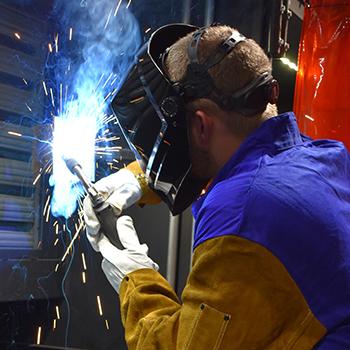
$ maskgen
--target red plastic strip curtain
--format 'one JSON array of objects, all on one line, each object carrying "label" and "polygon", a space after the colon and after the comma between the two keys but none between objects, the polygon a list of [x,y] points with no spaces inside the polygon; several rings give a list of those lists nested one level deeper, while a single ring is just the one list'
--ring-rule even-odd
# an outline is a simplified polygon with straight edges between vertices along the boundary
[{"label": "red plastic strip curtain", "polygon": [[299,53],[299,60],[294,102],[294,109],[302,132],[314,138],[329,138],[343,141],[350,150],[350,1],[322,0],[311,0],[310,5],[305,10]]}]

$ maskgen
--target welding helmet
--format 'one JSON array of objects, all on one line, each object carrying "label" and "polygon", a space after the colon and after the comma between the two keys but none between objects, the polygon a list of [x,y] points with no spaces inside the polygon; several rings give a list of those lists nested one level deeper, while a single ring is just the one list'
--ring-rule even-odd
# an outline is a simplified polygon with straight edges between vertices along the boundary
[{"label": "welding helmet", "polygon": [[[228,110],[235,110],[247,116],[264,111],[268,102],[275,103],[276,95],[276,82],[268,72],[262,74],[240,90],[231,95],[226,95],[217,89],[208,69],[220,62],[238,43],[247,39],[235,31],[231,34],[203,64],[198,61],[198,47],[201,38],[206,29],[184,24],[171,24],[162,27],[155,31],[148,42],[140,49],[121,87],[113,99],[111,105],[123,133],[138,157],[142,159],[146,166],[146,175],[149,185],[162,199],[168,206],[173,215],[179,214],[193,202],[207,184],[207,180],[198,179],[191,173],[185,104],[199,98],[210,98],[222,108]],[[169,49],[175,42],[190,33],[194,33],[188,49],[189,64],[184,78],[180,81],[173,82],[167,77],[164,67],[164,63]]]}]

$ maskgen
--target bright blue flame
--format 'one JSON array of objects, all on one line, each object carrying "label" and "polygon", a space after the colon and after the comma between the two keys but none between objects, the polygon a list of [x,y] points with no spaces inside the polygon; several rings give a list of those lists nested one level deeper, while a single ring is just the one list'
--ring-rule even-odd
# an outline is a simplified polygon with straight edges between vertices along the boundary
[{"label": "bright blue flame", "polygon": [[[140,32],[136,19],[125,6],[120,6],[115,17],[117,2],[108,0],[96,0],[92,2],[86,2],[86,6],[81,6],[80,2],[60,0],[56,2],[56,9],[64,14],[61,18],[62,26],[67,26],[69,22],[74,24],[73,31],[73,40],[84,40],[83,47],[79,53],[83,61],[75,71],[74,77],[69,76],[71,96],[68,101],[64,100],[59,116],[55,117],[52,147],[53,161],[53,173],[50,179],[50,185],[54,186],[51,204],[51,211],[54,216],[70,217],[76,209],[77,201],[82,194],[82,189],[76,186],[78,179],[69,171],[64,162],[63,158],[74,158],[82,167],[88,178],[93,182],[95,173],[95,141],[96,135],[104,126],[102,120],[109,100],[104,97],[108,94],[119,87],[141,43]],[[67,77],[62,76],[60,80],[65,84]],[[64,56],[64,62],[71,62]]]},{"label": "bright blue flame", "polygon": [[53,156],[53,173],[50,179],[50,185],[54,186],[53,193],[53,199],[51,203],[51,212],[56,216],[60,215],[68,218],[75,210],[78,197],[82,194],[75,185],[78,181],[77,177],[71,173],[65,164],[63,158],[74,158],[83,168],[85,173],[90,180],[94,180],[95,169],[94,164],[95,160],[94,156],[95,150],[95,139],[96,133],[101,127],[98,116],[97,118],[86,105],[81,106],[81,102],[93,103],[92,99],[88,101],[77,100],[69,104],[67,114],[60,117],[55,118],[52,150]]}]

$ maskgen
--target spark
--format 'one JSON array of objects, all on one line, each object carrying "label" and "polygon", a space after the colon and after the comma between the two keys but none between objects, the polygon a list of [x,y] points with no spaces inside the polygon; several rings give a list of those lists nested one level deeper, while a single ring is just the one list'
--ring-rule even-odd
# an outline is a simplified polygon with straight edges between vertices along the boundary
[{"label": "spark", "polygon": [[15,132],[11,131],[8,131],[8,134],[15,136],[22,137],[20,136],[24,136],[20,133]]},{"label": "spark", "polygon": [[49,195],[47,198],[46,202],[44,207],[43,216],[45,216],[46,212],[47,211],[50,199],[51,196]]},{"label": "spark", "polygon": [[36,344],[40,344],[41,338],[41,326],[39,326],[38,329],[37,336],[37,340]]},{"label": "spark", "polygon": [[58,238],[57,238],[54,243],[54,246],[56,246],[59,240]]},{"label": "spark", "polygon": [[130,5],[132,0],[129,0],[127,5],[126,8],[127,9],[128,9]]},{"label": "spark", "polygon": [[26,106],[31,113],[32,111],[32,110],[28,104],[26,102],[25,104]]},{"label": "spark", "polygon": [[117,118],[112,114],[109,116],[106,115],[103,119],[103,123],[105,124],[108,124],[109,123],[115,119]]},{"label": "spark", "polygon": [[111,87],[113,85],[118,78],[118,76],[114,78],[110,85]]},{"label": "spark", "polygon": [[14,34],[16,38],[20,40],[21,38],[20,34],[17,32],[14,33]]},{"label": "spark", "polygon": [[104,73],[102,73],[100,78],[94,90],[94,93],[96,91],[98,87],[101,82],[104,75]]},{"label": "spark", "polygon": [[130,101],[131,104],[140,102],[144,100],[144,97],[142,96],[137,98],[136,98]]},{"label": "spark", "polygon": [[109,76],[108,78],[102,87],[102,88],[106,88],[105,87],[110,79],[113,75],[113,71]]},{"label": "spark", "polygon": [[41,173],[39,173],[36,177],[34,181],[33,180],[33,185],[34,187],[41,176]]},{"label": "spark", "polygon": [[23,78],[22,77],[23,82],[28,86],[28,82]]},{"label": "spark", "polygon": [[56,328],[56,323],[57,323],[56,319],[53,319],[53,330],[57,329]]},{"label": "spark", "polygon": [[66,251],[61,260],[63,262],[68,254],[74,243],[77,238],[79,233],[83,227],[84,226],[84,222],[81,222],[73,238],[67,248]]},{"label": "spark", "polygon": [[86,284],[86,276],[85,272],[82,272],[82,278],[83,284]]},{"label": "spark", "polygon": [[73,28],[71,27],[70,26],[69,35],[69,39],[71,42],[72,38]]},{"label": "spark", "polygon": [[114,162],[119,163],[119,160],[115,159],[113,159]]},{"label": "spark", "polygon": [[122,2],[122,0],[119,0],[119,1],[116,8],[114,15],[114,18],[116,16],[119,10],[120,6]]},{"label": "spark", "polygon": [[100,296],[97,296],[97,300],[99,312],[100,316],[103,316],[102,306],[101,303]]},{"label": "spark", "polygon": [[113,11],[113,9],[111,9],[108,16],[104,29],[105,30],[109,23],[111,15]]},{"label": "spark", "polygon": [[51,100],[53,107],[55,107],[54,99],[53,95],[53,91],[52,88],[50,88]]},{"label": "spark", "polygon": [[87,269],[85,258],[85,254],[83,253],[81,253],[83,265],[84,270],[88,270]]},{"label": "spark", "polygon": [[59,228],[57,224],[55,229],[56,231],[56,235],[58,235]]},{"label": "spark", "polygon": [[[99,155],[105,155],[112,156],[112,153],[104,152],[99,152],[101,151],[97,152],[96,150],[96,154]],[[97,167],[98,169],[98,166]]]},{"label": "spark", "polygon": [[62,83],[60,83],[60,108],[61,114],[63,112],[62,109],[62,89],[63,91]]},{"label": "spark", "polygon": [[151,29],[151,27],[150,27],[146,29],[145,31],[146,35]]},{"label": "spark", "polygon": [[100,139],[96,140],[96,143],[103,142],[108,142],[113,141],[120,140],[120,137],[114,136],[107,138],[98,138]]},{"label": "spark", "polygon": [[108,120],[109,116],[106,114],[104,114],[102,118],[102,121],[105,125],[106,123],[107,125],[106,120]]},{"label": "spark", "polygon": [[316,120],[310,116],[305,114],[304,117],[312,121]]},{"label": "spark", "polygon": [[48,48],[50,53],[52,53],[53,52],[52,45],[51,43],[48,43]]},{"label": "spark", "polygon": [[55,268],[55,272],[57,272],[59,267],[59,264],[56,264]]},{"label": "spark", "polygon": [[43,86],[46,96],[48,96],[48,92],[46,86],[45,81],[42,81]]},{"label": "spark", "polygon": [[104,103],[111,95],[111,92],[109,92],[104,99]]},{"label": "spark", "polygon": [[95,147],[96,152],[121,152],[119,151],[123,148],[119,146],[110,147],[112,146],[107,146],[105,147]]},{"label": "spark", "polygon": [[109,324],[107,318],[105,321],[106,329],[109,330]]},{"label": "spark", "polygon": [[51,206],[49,206],[48,209],[45,221],[46,223],[49,222],[50,210]]},{"label": "spark", "polygon": [[48,173],[52,170],[53,165],[51,163],[47,168],[45,172]]},{"label": "spark", "polygon": [[55,45],[56,53],[58,53],[58,33],[55,38]]},{"label": "spark", "polygon": [[56,315],[58,320],[60,320],[60,314],[58,305],[57,304],[55,308],[56,310]]}]

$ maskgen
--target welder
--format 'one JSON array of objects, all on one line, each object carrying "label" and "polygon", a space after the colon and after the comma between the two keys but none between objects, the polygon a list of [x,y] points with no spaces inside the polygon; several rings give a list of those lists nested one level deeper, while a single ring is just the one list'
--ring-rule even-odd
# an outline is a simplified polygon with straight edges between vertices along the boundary
[{"label": "welder", "polygon": [[[147,254],[147,246],[140,243],[131,218],[123,215],[117,220],[116,231],[124,248],[118,249],[105,237],[88,198],[84,202],[88,237],[94,248],[103,255],[102,268],[111,284],[119,294],[122,320],[129,349],[268,349],[327,350],[350,349],[350,156],[342,143],[329,140],[312,140],[300,133],[293,112],[277,114],[278,83],[273,77],[269,59],[259,45],[228,26],[212,26],[201,28],[183,24],[172,24],[158,29],[139,53],[112,105],[122,130],[138,156],[148,186],[166,203],[173,214],[179,214],[191,204],[195,221],[193,265],[180,301],[169,283],[157,272],[158,266]],[[130,198],[139,198],[142,192],[137,179],[124,169],[96,183],[96,188],[105,194],[112,206],[120,207],[114,194],[124,177],[124,204],[130,187]]]}]

